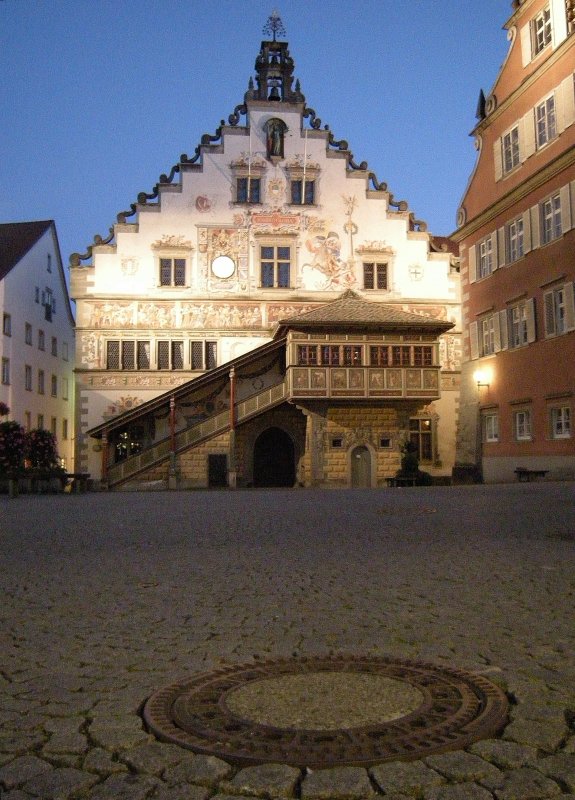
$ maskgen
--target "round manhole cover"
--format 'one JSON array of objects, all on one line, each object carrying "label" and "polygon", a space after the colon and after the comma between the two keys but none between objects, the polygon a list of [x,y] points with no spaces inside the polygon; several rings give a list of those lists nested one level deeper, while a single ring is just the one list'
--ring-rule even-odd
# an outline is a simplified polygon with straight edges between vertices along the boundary
[{"label": "round manhole cover", "polygon": [[317,768],[345,765],[370,765],[386,761],[418,759],[430,754],[462,748],[479,739],[496,736],[507,722],[508,704],[503,691],[480,675],[425,663],[385,658],[341,656],[268,661],[219,669],[164,688],[152,695],[144,707],[144,719],[149,729],[161,740],[175,743],[199,753],[210,754],[238,764],[279,763]]}]

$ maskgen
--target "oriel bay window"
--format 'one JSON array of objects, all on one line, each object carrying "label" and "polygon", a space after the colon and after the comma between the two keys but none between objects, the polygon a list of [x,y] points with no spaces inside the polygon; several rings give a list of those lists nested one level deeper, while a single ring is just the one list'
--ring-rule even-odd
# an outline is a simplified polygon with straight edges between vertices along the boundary
[{"label": "oriel bay window", "polygon": [[330,366],[361,366],[363,349],[361,345],[298,345],[297,358],[298,365],[303,366],[315,366],[319,365]]},{"label": "oriel bay window", "polygon": [[260,264],[261,286],[264,288],[289,288],[292,256],[292,251],[289,245],[280,244],[276,245],[270,244],[262,244],[260,247]]},{"label": "oriel bay window", "polygon": [[409,366],[433,366],[433,346],[429,345],[378,345],[376,346],[370,346],[370,362],[371,366],[390,366],[394,367]]}]

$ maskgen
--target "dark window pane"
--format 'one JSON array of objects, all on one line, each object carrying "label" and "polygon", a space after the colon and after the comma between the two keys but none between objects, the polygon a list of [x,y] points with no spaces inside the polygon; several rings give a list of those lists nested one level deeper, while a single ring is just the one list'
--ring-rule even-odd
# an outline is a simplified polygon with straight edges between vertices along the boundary
[{"label": "dark window pane", "polygon": [[162,258],[160,261],[160,285],[165,286],[171,285],[171,276],[172,264],[171,259]]},{"label": "dark window pane", "polygon": [[293,180],[295,181],[291,181],[291,202],[294,204],[301,204],[301,181]]},{"label": "dark window pane", "polygon": [[176,341],[172,343],[172,369],[183,369],[183,341]]},{"label": "dark window pane", "polygon": [[169,369],[170,343],[167,341],[159,341],[158,344],[158,369]]},{"label": "dark window pane", "polygon": [[288,247],[278,247],[278,260],[287,261],[291,260],[290,259],[290,248]]},{"label": "dark window pane", "polygon": [[206,369],[214,369],[217,365],[217,343],[208,341],[206,344]]},{"label": "dark window pane", "polygon": [[266,246],[262,246],[261,249],[261,258],[267,260],[273,260],[274,256],[274,248],[272,247]]},{"label": "dark window pane", "polygon": [[135,368],[135,342],[130,340],[122,342],[122,368],[131,370]]},{"label": "dark window pane", "polygon": [[137,349],[138,369],[150,369],[150,345],[149,341],[138,341],[137,345]]},{"label": "dark window pane", "polygon": [[262,262],[261,267],[261,277],[262,287],[274,287],[274,267],[273,263],[267,262]]},{"label": "dark window pane", "polygon": [[107,369],[119,369],[120,359],[120,341],[109,341],[107,347]]},{"label": "dark window pane", "polygon": [[174,264],[174,286],[185,286],[185,266],[186,264],[185,259],[175,259]]},{"label": "dark window pane", "polygon": [[278,265],[278,286],[284,288],[289,287],[290,283],[289,275],[290,271],[290,263],[280,262]]},{"label": "dark window pane", "polygon": [[199,370],[203,369],[204,364],[203,359],[203,342],[199,341],[193,341],[191,344],[191,363],[192,369]]}]

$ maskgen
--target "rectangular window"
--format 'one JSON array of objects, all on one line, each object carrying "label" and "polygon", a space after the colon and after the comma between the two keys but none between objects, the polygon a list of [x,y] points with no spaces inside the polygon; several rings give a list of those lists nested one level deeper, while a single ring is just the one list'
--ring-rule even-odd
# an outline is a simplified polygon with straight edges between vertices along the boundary
[{"label": "rectangular window", "polygon": [[482,355],[489,355],[495,353],[495,320],[494,316],[490,316],[481,320],[481,335]]},{"label": "rectangular window", "polygon": [[519,134],[518,126],[516,126],[502,136],[502,160],[503,170],[506,174],[511,171],[520,164]]},{"label": "rectangular window", "polygon": [[388,346],[370,346],[370,365],[383,367],[388,366],[391,364],[390,354]]},{"label": "rectangular window", "polygon": [[57,338],[52,336],[51,341],[51,353],[54,357],[58,355],[58,351]]},{"label": "rectangular window", "polygon": [[260,263],[261,285],[264,288],[289,288],[290,282],[291,248],[287,246],[262,245],[260,248]]},{"label": "rectangular window", "polygon": [[483,415],[483,438],[485,442],[499,442],[499,425],[498,414],[493,413]]},{"label": "rectangular window", "polygon": [[431,462],[433,458],[432,425],[431,419],[427,418],[416,418],[409,420],[409,436],[410,442],[416,446],[418,457],[421,462]]},{"label": "rectangular window", "polygon": [[44,351],[45,349],[45,335],[43,330],[39,330],[38,333],[38,349]]},{"label": "rectangular window", "polygon": [[160,258],[159,262],[160,274],[160,286],[165,286],[182,287],[186,285],[186,258]]},{"label": "rectangular window", "polygon": [[214,369],[217,365],[217,342],[213,341],[208,341],[205,343],[206,365],[207,370]]},{"label": "rectangular window", "polygon": [[107,341],[107,347],[106,368],[116,370],[120,368],[120,341]]},{"label": "rectangular window", "polygon": [[184,345],[183,341],[159,341],[157,347],[157,357],[158,369],[162,370],[177,369],[183,369],[183,349]]},{"label": "rectangular window", "polygon": [[68,350],[68,344],[67,342],[63,342],[62,347],[62,356],[63,360],[68,361],[69,357]]},{"label": "rectangular window", "polygon": [[534,56],[540,53],[546,46],[550,44],[552,39],[551,16],[550,6],[546,6],[532,21],[532,47]]},{"label": "rectangular window", "polygon": [[236,202],[241,203],[245,203],[260,204],[260,179],[258,178],[247,177],[237,178],[236,191]]},{"label": "rectangular window", "polygon": [[62,423],[62,440],[65,440],[64,441],[68,439],[68,420],[63,418]]},{"label": "rectangular window", "polygon": [[553,94],[544,101],[535,107],[536,135],[536,140],[537,148],[539,149],[555,138],[557,134],[555,107],[555,100]]},{"label": "rectangular window", "polygon": [[191,341],[191,368],[194,370],[203,370],[204,366],[203,355],[204,350],[202,341]]},{"label": "rectangular window", "polygon": [[63,378],[62,381],[62,399],[64,400],[68,400],[69,398],[69,383],[67,378]]},{"label": "rectangular window", "polygon": [[39,287],[35,287],[35,302],[38,303],[40,302],[40,291]]},{"label": "rectangular window", "polygon": [[3,313],[3,334],[7,336],[11,336],[11,315],[7,313]]},{"label": "rectangular window", "polygon": [[39,370],[38,373],[38,393],[40,394],[44,394],[45,392],[45,375],[43,370]]},{"label": "rectangular window", "polygon": [[525,303],[520,303],[510,309],[510,337],[509,346],[512,348],[520,347],[526,345],[528,341],[527,310]]},{"label": "rectangular window", "polygon": [[410,366],[411,361],[410,356],[410,348],[403,346],[392,346],[391,350],[392,360],[392,366]]},{"label": "rectangular window", "polygon": [[1,379],[3,385],[10,385],[10,359],[3,356],[2,361],[2,372]]},{"label": "rectangular window", "polygon": [[302,186],[304,182],[303,180],[291,180],[291,204],[298,204],[313,205],[315,202],[315,180],[305,180],[305,191],[302,196]]},{"label": "rectangular window", "polygon": [[384,263],[368,262],[363,264],[364,289],[383,290],[388,290],[388,264]]},{"label": "rectangular window", "polygon": [[362,347],[358,345],[345,345],[343,348],[343,362],[344,366],[361,366],[362,362]]},{"label": "rectangular window", "polygon": [[433,348],[430,346],[414,346],[413,351],[414,356],[413,361],[414,366],[431,366],[433,363]]},{"label": "rectangular window", "polygon": [[132,340],[127,340],[121,342],[121,368],[127,370],[133,370],[136,366],[136,359],[135,355],[136,351],[136,343]]},{"label": "rectangular window", "polygon": [[150,341],[137,341],[137,368],[141,370],[146,369],[150,369]]},{"label": "rectangular window", "polygon": [[57,397],[57,382],[58,380],[56,375],[52,375],[51,378],[51,396],[53,397]]},{"label": "rectangular window", "polygon": [[32,391],[32,367],[29,365],[25,365],[25,391]]},{"label": "rectangular window", "polygon": [[341,362],[340,359],[340,350],[339,346],[335,345],[326,345],[320,347],[321,357],[321,362],[323,365],[334,366],[339,366]]},{"label": "rectangular window", "polygon": [[542,241],[545,245],[546,244],[556,239],[561,237],[562,233],[561,206],[561,200],[559,193],[541,203]]},{"label": "rectangular window", "polygon": [[57,435],[57,418],[52,416],[51,421],[51,432],[55,438]]},{"label": "rectangular window", "polygon": [[492,237],[490,236],[478,243],[479,261],[479,265],[478,276],[481,278],[486,277],[492,273],[493,269]]},{"label": "rectangular window", "polygon": [[561,439],[570,438],[571,434],[570,417],[570,407],[567,406],[552,408],[551,411],[551,434],[553,439]]},{"label": "rectangular window", "polygon": [[47,270],[50,274],[52,271],[52,267],[51,254],[47,254]]},{"label": "rectangular window", "polygon": [[515,412],[514,417],[514,421],[515,437],[517,441],[522,441],[531,440],[531,413],[528,409]]},{"label": "rectangular window", "polygon": [[317,365],[318,361],[317,348],[315,345],[298,345],[297,352],[297,364],[303,366],[312,366]]},{"label": "rectangular window", "polygon": [[505,231],[506,235],[506,248],[507,262],[511,263],[521,258],[524,254],[524,228],[523,217],[519,217],[508,224]]},{"label": "rectangular window", "polygon": [[28,323],[25,323],[25,344],[30,345],[32,345],[32,340],[33,336],[32,325]]},{"label": "rectangular window", "polygon": [[42,414],[38,414],[37,419],[37,428],[42,429],[44,428],[44,415]]}]

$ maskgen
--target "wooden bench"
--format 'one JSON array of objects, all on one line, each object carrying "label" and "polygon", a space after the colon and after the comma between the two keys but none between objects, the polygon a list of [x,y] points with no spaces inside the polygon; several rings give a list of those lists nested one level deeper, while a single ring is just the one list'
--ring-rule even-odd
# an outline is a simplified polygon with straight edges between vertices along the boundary
[{"label": "wooden bench", "polygon": [[402,476],[398,477],[387,477],[386,480],[388,487],[395,487],[416,486],[417,477],[410,477]]},{"label": "wooden bench", "polygon": [[67,480],[71,482],[71,493],[82,493],[87,492],[88,488],[88,481],[90,477],[90,473],[67,473],[66,476]]},{"label": "wooden bench", "polygon": [[514,470],[517,477],[518,481],[523,482],[530,482],[538,478],[544,478],[548,474],[548,470],[540,470],[519,467]]}]

